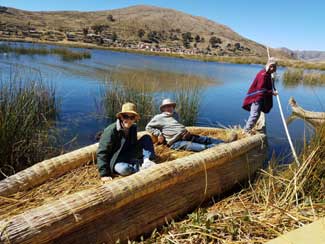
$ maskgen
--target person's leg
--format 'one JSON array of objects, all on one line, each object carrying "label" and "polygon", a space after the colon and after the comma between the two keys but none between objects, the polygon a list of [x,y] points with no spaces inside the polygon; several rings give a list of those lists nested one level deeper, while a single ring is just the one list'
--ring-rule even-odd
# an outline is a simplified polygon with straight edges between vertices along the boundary
[{"label": "person's leg", "polygon": [[246,132],[250,132],[251,130],[255,125],[260,116],[262,105],[262,103],[260,102],[255,102],[253,103],[252,103],[249,117],[244,128],[245,133]]},{"label": "person's leg", "polygon": [[189,141],[176,141],[169,147],[175,150],[185,150],[197,152],[203,151],[203,150],[207,149],[207,146],[204,144],[197,143]]},{"label": "person's leg", "polygon": [[225,142],[222,140],[209,137],[206,136],[192,135],[192,142],[208,145],[212,145],[210,144],[216,145],[220,143],[221,143]]},{"label": "person's leg", "polygon": [[133,163],[119,162],[114,165],[114,171],[118,174],[124,176],[130,175],[139,171],[139,165],[137,163],[131,164]]},{"label": "person's leg", "polygon": [[141,164],[140,170],[141,170],[154,166],[156,163],[152,161],[155,157],[155,155],[153,143],[151,137],[148,135],[144,135],[138,141],[142,149],[143,155],[143,160]]},{"label": "person's leg", "polygon": [[149,135],[145,135],[141,137],[138,142],[140,143],[143,153],[143,158],[146,159],[146,158],[150,159],[154,159],[155,157],[155,155],[153,143],[151,137]]}]

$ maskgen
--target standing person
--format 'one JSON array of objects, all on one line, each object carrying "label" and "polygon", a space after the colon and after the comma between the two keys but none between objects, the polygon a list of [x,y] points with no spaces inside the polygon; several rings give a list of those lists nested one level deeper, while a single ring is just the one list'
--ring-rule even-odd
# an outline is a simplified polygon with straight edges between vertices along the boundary
[{"label": "standing person", "polygon": [[273,105],[273,95],[275,96],[278,94],[274,87],[272,76],[272,74],[276,72],[277,67],[277,63],[274,58],[270,58],[265,66],[265,68],[259,71],[249,89],[242,106],[246,110],[251,112],[244,128],[244,132],[250,134],[252,133],[252,129],[255,125],[260,116],[261,111],[267,114],[271,109]]},{"label": "standing person", "polygon": [[192,134],[186,130],[185,126],[178,122],[179,118],[178,114],[175,111],[176,103],[169,99],[164,99],[160,107],[161,113],[153,117],[146,127],[147,131],[158,137],[158,143],[165,143],[171,148],[176,150],[201,151],[214,146],[224,141],[208,137],[196,135]]},{"label": "standing person", "polygon": [[150,160],[155,157],[153,144],[150,135],[143,135],[138,141],[137,136],[137,127],[135,122],[140,119],[140,115],[136,111],[136,106],[132,103],[125,103],[122,107],[122,111],[116,114],[117,121],[108,126],[104,131],[99,142],[99,146],[97,152],[97,165],[101,179],[105,182],[111,179],[112,174],[117,174],[125,176],[138,172],[141,168],[146,168],[156,164]]}]

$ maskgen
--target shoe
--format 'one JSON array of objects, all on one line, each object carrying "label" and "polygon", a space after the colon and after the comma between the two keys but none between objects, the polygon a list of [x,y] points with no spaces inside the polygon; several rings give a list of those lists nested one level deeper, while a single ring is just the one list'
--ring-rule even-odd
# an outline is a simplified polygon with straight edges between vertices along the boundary
[{"label": "shoe", "polygon": [[141,166],[140,165],[140,170],[143,170],[151,167],[155,165],[156,165],[156,163],[152,161],[147,158],[145,159],[144,160]]}]

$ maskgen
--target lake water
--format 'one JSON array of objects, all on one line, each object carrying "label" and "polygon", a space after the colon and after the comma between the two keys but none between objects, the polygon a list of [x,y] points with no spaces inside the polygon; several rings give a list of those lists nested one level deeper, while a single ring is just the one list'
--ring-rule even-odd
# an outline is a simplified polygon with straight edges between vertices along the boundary
[{"label": "lake water", "polygon": [[[242,102],[249,87],[257,72],[261,69],[262,65],[229,64],[212,62],[205,62],[165,57],[149,56],[100,50],[88,50],[92,55],[91,59],[71,62],[62,61],[59,56],[18,56],[14,54],[0,54],[0,65],[1,79],[6,80],[15,69],[23,70],[27,73],[32,72],[55,85],[58,95],[61,99],[60,126],[65,129],[64,141],[68,141],[75,137],[78,147],[94,143],[94,135],[107,125],[107,120],[99,118],[95,100],[100,98],[99,94],[105,77],[105,72],[112,70],[144,71],[149,69],[153,72],[193,75],[209,80],[210,85],[204,85],[201,100],[197,124],[205,126],[227,126],[244,125],[249,113],[241,108]],[[287,101],[292,95],[303,108],[324,112],[325,102],[325,87],[314,87],[300,85],[296,87],[283,87],[281,76],[284,70],[281,66],[277,71],[279,78],[276,86],[280,94],[284,112],[286,117],[292,113]],[[289,147],[281,120],[276,99],[274,97],[274,107],[267,116],[267,129],[269,144],[269,151],[284,156],[284,161],[288,161]],[[306,135],[308,137],[312,134],[312,128],[301,120],[296,120],[289,125],[289,130],[295,145],[300,148]],[[171,81],[160,80],[161,84],[165,84],[155,97],[158,104],[168,93],[168,86],[172,86]],[[20,45],[30,46],[33,44],[15,44]]]}]

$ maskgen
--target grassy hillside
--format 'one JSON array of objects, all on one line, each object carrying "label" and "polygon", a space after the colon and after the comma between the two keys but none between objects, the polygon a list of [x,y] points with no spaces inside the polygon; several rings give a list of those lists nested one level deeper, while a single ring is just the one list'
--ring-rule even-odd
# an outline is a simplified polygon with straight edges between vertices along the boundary
[{"label": "grassy hillside", "polygon": [[[223,56],[249,56],[266,57],[266,50],[264,46],[241,36],[226,26],[201,17],[194,16],[174,10],[151,6],[133,6],[127,8],[105,11],[86,12],[70,11],[40,12],[33,12],[4,7],[0,7],[0,38],[5,39],[39,40],[44,41],[89,43],[102,46],[138,49],[153,51],[192,54],[197,54]],[[280,50],[276,52],[278,57],[288,57],[288,54]]]}]

